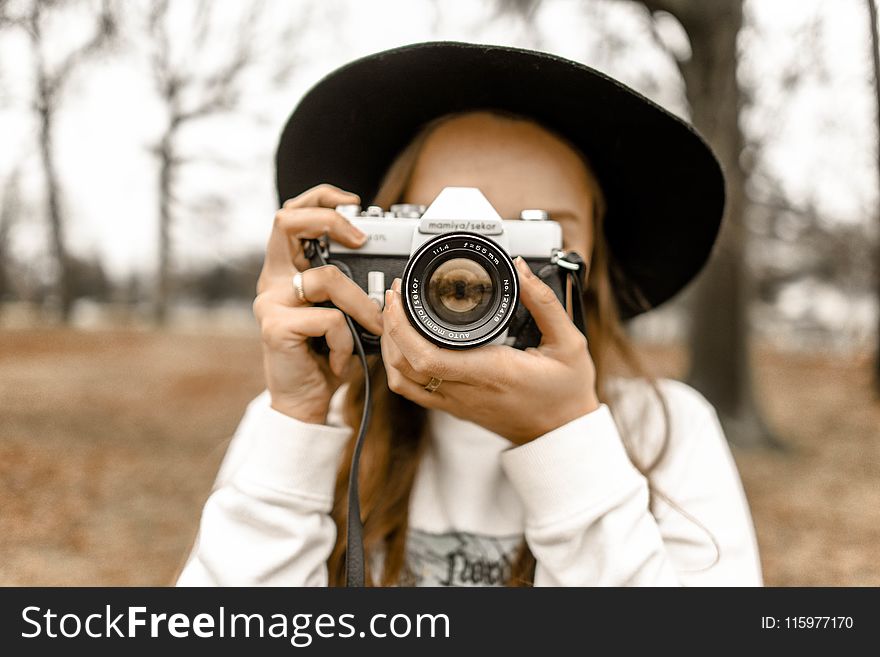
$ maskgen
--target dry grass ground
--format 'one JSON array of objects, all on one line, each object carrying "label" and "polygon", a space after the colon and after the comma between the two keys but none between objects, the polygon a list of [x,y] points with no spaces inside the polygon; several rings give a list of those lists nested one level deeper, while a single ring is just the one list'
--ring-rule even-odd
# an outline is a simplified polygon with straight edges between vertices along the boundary
[{"label": "dry grass ground", "polygon": [[[262,389],[258,343],[253,338],[129,332],[0,331],[0,585],[163,585],[171,582],[189,547],[200,510],[229,437],[247,402]],[[762,451],[736,453],[757,526],[767,585],[880,585],[880,403],[874,401],[868,385],[868,363],[811,356],[784,356],[766,351],[757,357],[757,388],[773,427],[791,448],[786,454]],[[651,351],[652,360],[666,373],[681,373],[680,355],[669,349]]]}]

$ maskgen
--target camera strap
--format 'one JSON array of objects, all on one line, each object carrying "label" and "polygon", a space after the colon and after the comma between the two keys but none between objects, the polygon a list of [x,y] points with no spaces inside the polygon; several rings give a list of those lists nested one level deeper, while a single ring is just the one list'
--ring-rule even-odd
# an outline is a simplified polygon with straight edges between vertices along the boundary
[{"label": "camera strap", "polygon": [[[364,550],[363,545],[363,523],[361,518],[359,492],[359,461],[364,440],[370,423],[372,406],[370,374],[366,356],[360,336],[354,325],[353,321],[347,314],[342,313],[353,338],[354,346],[364,372],[364,403],[360,425],[355,442],[349,475],[345,567],[346,587],[363,587],[365,582]],[[305,255],[313,267],[326,266],[329,255],[327,236],[316,240],[303,240],[303,247]]]},{"label": "camera strap", "polygon": [[560,251],[554,253],[551,262],[556,265],[563,280],[563,284],[570,280],[571,284],[571,308],[568,303],[568,297],[566,293],[566,310],[571,314],[573,322],[583,335],[587,337],[586,314],[586,304],[584,296],[586,267],[584,259],[576,252]]}]

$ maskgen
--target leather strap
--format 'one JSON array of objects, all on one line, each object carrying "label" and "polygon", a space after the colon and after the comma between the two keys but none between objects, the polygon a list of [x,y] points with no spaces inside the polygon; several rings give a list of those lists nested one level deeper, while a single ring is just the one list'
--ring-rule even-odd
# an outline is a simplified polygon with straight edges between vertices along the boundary
[{"label": "leather strap", "polygon": [[[359,486],[358,476],[360,455],[371,417],[372,406],[370,373],[361,338],[350,317],[343,313],[354,342],[354,347],[363,368],[365,393],[363,411],[354,447],[349,476],[346,539],[346,554],[345,569],[346,587],[365,587],[365,573],[363,539],[363,524],[360,511]],[[327,247],[326,237],[321,240],[312,240],[304,241],[304,252],[313,267],[326,265]]]}]

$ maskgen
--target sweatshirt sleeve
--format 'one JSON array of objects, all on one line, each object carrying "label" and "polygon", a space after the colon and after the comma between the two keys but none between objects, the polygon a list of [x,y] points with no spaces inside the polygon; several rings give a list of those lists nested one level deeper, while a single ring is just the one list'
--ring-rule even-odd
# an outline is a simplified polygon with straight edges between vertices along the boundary
[{"label": "sweatshirt sleeve", "polygon": [[332,405],[328,425],[307,424],[271,409],[268,392],[264,392],[250,404],[229,446],[213,489],[203,509],[197,537],[190,556],[177,581],[178,586],[227,586],[250,585],[327,586],[328,580],[326,561],[335,543],[336,528],[329,514],[332,507],[336,473],[343,449],[352,432],[334,417]]},{"label": "sweatshirt sleeve", "polygon": [[670,428],[665,456],[650,475],[657,496],[653,511],[649,507],[648,482],[633,465],[625,449],[614,418],[606,405],[522,446],[511,448],[502,453],[502,466],[525,505],[525,538],[537,561],[535,583],[539,586],[651,586],[762,585],[762,580],[753,525],[740,479],[714,409],[697,393],[683,384],[665,382]]}]

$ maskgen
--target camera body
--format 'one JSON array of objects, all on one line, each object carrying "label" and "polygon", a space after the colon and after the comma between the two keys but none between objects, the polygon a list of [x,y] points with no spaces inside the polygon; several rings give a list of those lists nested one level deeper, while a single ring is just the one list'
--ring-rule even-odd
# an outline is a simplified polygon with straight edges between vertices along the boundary
[{"label": "camera body", "polygon": [[[321,245],[323,260],[338,267],[381,306],[384,301],[384,293],[394,278],[402,278],[401,291],[408,320],[425,338],[445,348],[462,349],[489,344],[505,344],[521,349],[540,344],[540,333],[527,310],[519,302],[519,280],[512,258],[521,255],[533,272],[553,289],[559,299],[565,304],[565,275],[555,262],[562,251],[562,230],[543,210],[523,210],[519,219],[503,220],[478,188],[444,187],[430,206],[394,205],[388,211],[372,205],[363,212],[359,206],[341,205],[335,208],[368,236],[366,243],[357,250],[326,241]],[[355,323],[366,353],[379,353],[379,339]],[[315,345],[318,350],[327,349],[320,338]]]}]

